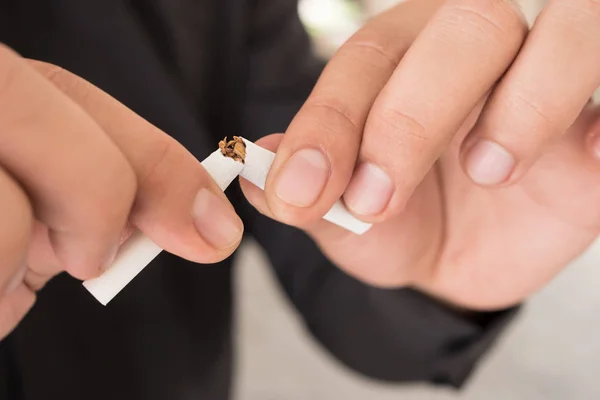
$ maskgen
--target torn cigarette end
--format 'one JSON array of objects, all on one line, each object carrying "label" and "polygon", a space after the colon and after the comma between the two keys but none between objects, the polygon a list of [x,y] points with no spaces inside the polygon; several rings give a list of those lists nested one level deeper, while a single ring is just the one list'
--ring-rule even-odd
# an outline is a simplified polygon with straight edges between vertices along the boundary
[{"label": "torn cigarette end", "polygon": [[221,152],[224,156],[229,157],[238,162],[245,164],[246,152],[246,145],[242,138],[238,136],[233,136],[233,140],[228,141],[226,137],[219,142],[219,148]]}]

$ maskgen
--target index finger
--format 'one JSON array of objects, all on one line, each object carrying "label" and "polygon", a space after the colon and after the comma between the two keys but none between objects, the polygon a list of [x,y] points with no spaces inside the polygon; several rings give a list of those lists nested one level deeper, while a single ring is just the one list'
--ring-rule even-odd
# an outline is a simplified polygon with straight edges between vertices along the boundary
[{"label": "index finger", "polygon": [[[308,226],[321,218],[342,195],[352,175],[364,128],[370,109],[378,94],[385,85],[413,40],[442,1],[438,0],[420,4],[416,9],[414,1],[402,4],[375,18],[349,40],[334,56],[328,64],[309,98],[292,122],[283,139],[267,180],[265,194],[270,210],[276,218],[291,225]],[[412,7],[419,12],[408,12]]]}]

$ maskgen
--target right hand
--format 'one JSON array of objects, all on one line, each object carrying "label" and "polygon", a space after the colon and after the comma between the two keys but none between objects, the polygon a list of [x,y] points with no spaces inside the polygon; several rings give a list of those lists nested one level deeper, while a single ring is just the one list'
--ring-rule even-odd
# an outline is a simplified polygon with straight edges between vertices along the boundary
[{"label": "right hand", "polygon": [[[514,0],[406,0],[371,20],[334,54],[306,102],[282,136],[270,136],[256,143],[277,152],[263,192],[242,181],[243,192],[259,211],[279,221],[305,229],[334,264],[352,276],[372,285],[389,288],[412,287],[459,308],[490,311],[515,305],[542,287],[588,247],[600,232],[600,107],[583,107],[600,81],[600,3],[591,1],[551,0],[530,34]],[[360,237],[320,219],[340,197],[357,218],[378,224]],[[470,148],[473,139],[481,140],[482,150]],[[514,169],[511,180],[504,175]]]},{"label": "right hand", "polygon": [[34,303],[36,293],[50,278],[63,271],[81,280],[96,277],[111,263],[128,227],[137,227],[161,247],[174,254],[198,263],[212,263],[224,259],[234,251],[242,237],[243,225],[225,196],[196,159],[174,140],[86,81],[56,66],[24,59],[2,45],[0,51],[0,341],[14,328]]}]

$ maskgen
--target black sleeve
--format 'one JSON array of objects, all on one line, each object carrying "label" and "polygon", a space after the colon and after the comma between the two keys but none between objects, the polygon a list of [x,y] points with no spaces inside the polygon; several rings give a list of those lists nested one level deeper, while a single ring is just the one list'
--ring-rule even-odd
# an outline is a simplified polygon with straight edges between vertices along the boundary
[{"label": "black sleeve", "polygon": [[[349,367],[373,378],[389,381],[426,381],[458,387],[463,383],[477,362],[492,344],[514,314],[515,310],[466,317],[446,308],[433,300],[413,290],[384,290],[370,287],[346,275],[329,262],[305,234],[258,215],[248,207],[243,210],[248,229],[266,251],[284,291],[303,317],[307,328],[331,353]],[[257,2],[254,18],[252,48],[251,77],[246,108],[245,135],[252,139],[276,132],[283,132],[311,90],[323,64],[312,55],[309,40],[298,18],[295,0],[264,0]]]}]

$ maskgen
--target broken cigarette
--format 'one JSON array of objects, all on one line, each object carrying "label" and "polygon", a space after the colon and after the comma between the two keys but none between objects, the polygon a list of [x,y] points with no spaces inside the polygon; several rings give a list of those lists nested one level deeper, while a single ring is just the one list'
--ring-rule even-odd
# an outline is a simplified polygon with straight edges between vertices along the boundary
[{"label": "broken cigarette", "polygon": [[[258,187],[264,190],[266,179],[275,157],[274,153],[240,137],[235,137],[230,141],[224,140],[219,143],[219,148],[201,163],[222,190],[226,189],[238,175],[246,179]],[[120,249],[114,262],[101,276],[84,282],[84,286],[101,304],[106,305],[163,250],[153,242],[140,231],[136,231]],[[347,210],[342,201],[338,201],[324,217],[328,221],[359,235],[364,233],[370,228],[371,224],[360,221]]]}]

